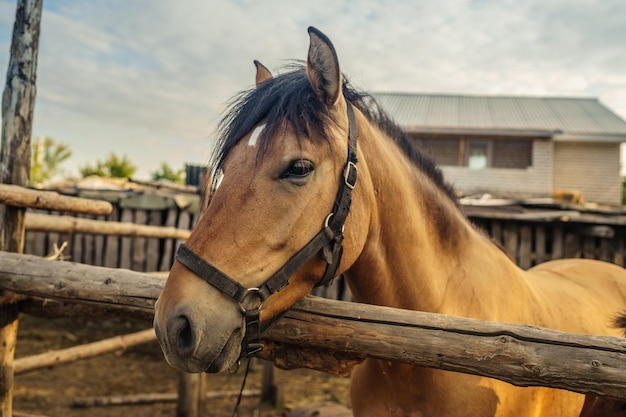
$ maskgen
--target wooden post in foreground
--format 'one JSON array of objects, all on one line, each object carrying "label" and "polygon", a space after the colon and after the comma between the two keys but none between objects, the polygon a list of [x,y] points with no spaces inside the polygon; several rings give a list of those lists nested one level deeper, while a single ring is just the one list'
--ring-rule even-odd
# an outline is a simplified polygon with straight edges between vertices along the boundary
[{"label": "wooden post in foreground", "polygon": [[[35,84],[42,4],[42,0],[18,0],[11,46],[11,53],[2,100],[2,128],[0,154],[0,183],[27,186],[29,182],[30,160],[30,140],[32,133],[32,123],[36,92]],[[18,312],[17,305],[8,301],[7,293],[2,293],[0,299],[0,416],[10,417],[12,413],[13,373],[13,363],[18,323]],[[22,253],[24,244],[24,209],[0,205],[0,250]]]}]

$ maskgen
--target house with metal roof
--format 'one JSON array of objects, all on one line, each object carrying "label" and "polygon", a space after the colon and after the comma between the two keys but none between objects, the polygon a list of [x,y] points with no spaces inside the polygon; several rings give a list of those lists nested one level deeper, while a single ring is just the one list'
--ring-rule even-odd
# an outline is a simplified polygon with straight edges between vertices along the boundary
[{"label": "house with metal roof", "polygon": [[621,204],[620,144],[626,141],[626,122],[594,98],[441,95],[397,93],[374,93],[374,97],[405,132],[416,139],[426,153],[433,157],[443,171],[446,178],[457,190],[465,195],[487,193],[510,197],[532,197],[547,196],[560,191],[574,191],[582,194],[586,201],[609,204]]}]

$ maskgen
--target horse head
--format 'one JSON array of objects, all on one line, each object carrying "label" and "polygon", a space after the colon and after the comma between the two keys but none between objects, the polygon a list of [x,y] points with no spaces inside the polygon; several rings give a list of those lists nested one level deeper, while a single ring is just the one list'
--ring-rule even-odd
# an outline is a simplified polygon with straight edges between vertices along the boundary
[{"label": "horse head", "polygon": [[258,322],[264,323],[287,309],[321,281],[338,275],[353,263],[364,243],[368,225],[367,218],[358,190],[352,191],[356,184],[356,142],[351,148],[349,138],[356,139],[358,113],[342,94],[344,82],[334,48],[326,36],[314,28],[309,28],[310,43],[306,67],[274,77],[257,61],[256,87],[242,95],[220,126],[221,141],[213,162],[214,184],[209,201],[190,237],[179,252],[156,306],[154,326],[167,361],[173,366],[189,372],[220,372],[233,366],[241,356],[246,334],[258,333]]}]

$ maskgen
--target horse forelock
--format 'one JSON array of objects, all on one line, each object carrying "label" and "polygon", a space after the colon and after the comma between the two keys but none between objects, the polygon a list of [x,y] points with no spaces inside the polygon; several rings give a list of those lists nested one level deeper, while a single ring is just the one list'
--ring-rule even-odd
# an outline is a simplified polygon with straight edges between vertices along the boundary
[{"label": "horse forelock", "polygon": [[[328,140],[326,125],[332,121],[328,108],[316,96],[308,80],[303,66],[299,66],[293,70],[267,80],[255,88],[242,91],[232,99],[223,117],[218,126],[218,140],[211,159],[210,166],[214,174],[218,174],[221,170],[226,159],[233,148],[263,120],[265,120],[265,127],[257,139],[258,148],[257,161],[262,160],[266,154],[271,140],[284,128],[288,126],[293,130],[298,141],[318,137]],[[214,180],[220,175],[213,175]]]},{"label": "horse forelock", "polygon": [[[257,162],[265,156],[272,138],[287,126],[295,133],[297,140],[311,140],[317,137],[329,142],[329,124],[334,122],[328,106],[319,99],[310,84],[304,64],[293,65],[291,70],[266,81],[255,88],[243,91],[232,99],[228,108],[218,127],[218,143],[211,159],[212,179],[217,181],[224,162],[230,151],[264,119],[265,127],[258,138]],[[419,150],[416,141],[408,137],[378,104],[372,96],[353,88],[344,74],[342,90],[345,99],[351,102],[366,118],[397,143],[410,160],[436,184],[451,200],[456,201],[452,187],[445,182],[442,173],[433,160]]]}]

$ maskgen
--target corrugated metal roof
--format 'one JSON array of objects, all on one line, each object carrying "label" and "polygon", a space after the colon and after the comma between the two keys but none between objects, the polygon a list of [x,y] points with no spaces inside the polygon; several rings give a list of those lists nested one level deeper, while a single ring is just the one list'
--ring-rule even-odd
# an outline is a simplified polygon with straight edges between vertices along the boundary
[{"label": "corrugated metal roof", "polygon": [[373,93],[372,95],[402,128],[408,131],[464,130],[471,131],[527,131],[560,133],[564,136],[573,135],[614,137],[610,140],[626,140],[626,122],[594,98],[536,97],[512,96],[484,96],[390,93]]}]

